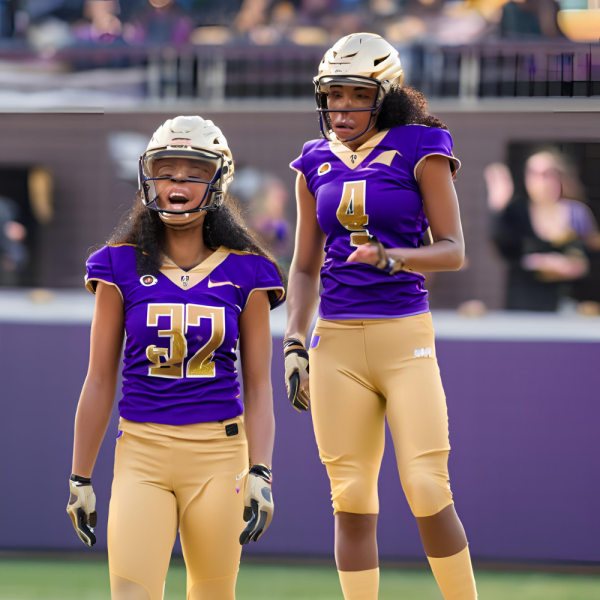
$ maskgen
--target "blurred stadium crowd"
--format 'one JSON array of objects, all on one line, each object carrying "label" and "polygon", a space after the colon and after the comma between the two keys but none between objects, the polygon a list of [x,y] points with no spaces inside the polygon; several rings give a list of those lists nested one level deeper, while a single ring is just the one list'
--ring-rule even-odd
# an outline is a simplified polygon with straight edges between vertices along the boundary
[{"label": "blurred stadium crowd", "polygon": [[465,44],[487,40],[510,39],[525,40],[569,38],[576,41],[598,41],[598,0],[218,0],[1,0],[0,5],[0,34],[6,44],[40,51],[93,45],[134,46],[170,44],[219,45],[329,45],[342,36],[355,31],[375,31],[393,43]]}]

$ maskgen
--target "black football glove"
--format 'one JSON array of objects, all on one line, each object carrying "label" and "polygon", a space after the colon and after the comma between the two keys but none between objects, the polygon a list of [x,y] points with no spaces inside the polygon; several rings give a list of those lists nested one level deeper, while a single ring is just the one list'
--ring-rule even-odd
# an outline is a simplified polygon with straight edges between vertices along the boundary
[{"label": "black football glove", "polygon": [[273,516],[274,506],[272,498],[271,487],[272,476],[269,468],[264,465],[254,465],[250,470],[246,484],[245,497],[245,504],[243,518],[248,524],[241,534],[239,540],[242,545],[247,544],[251,541],[257,541],[262,534],[269,526]]},{"label": "black football glove", "polygon": [[299,386],[309,378],[309,355],[304,345],[298,340],[294,338],[286,338],[284,342],[285,370],[285,381],[289,399],[293,407],[300,412],[309,410],[310,399],[309,392]]},{"label": "black football glove", "polygon": [[94,533],[94,528],[97,522],[96,503],[96,498],[91,483],[91,479],[82,477],[72,474],[69,481],[70,487],[70,499],[66,510],[71,519],[77,534],[84,544],[91,547],[96,543],[96,537]]}]

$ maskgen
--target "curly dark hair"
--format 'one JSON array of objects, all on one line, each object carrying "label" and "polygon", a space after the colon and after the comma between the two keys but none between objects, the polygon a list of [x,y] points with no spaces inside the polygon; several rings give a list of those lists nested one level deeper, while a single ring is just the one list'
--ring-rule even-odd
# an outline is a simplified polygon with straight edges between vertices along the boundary
[{"label": "curly dark hair", "polygon": [[377,118],[377,125],[379,130],[412,124],[416,124],[443,129],[447,129],[446,125],[436,117],[428,113],[428,103],[424,95],[413,87],[407,86],[393,85],[385,97],[381,110]]},{"label": "curly dark hair", "polygon": [[[124,216],[107,241],[107,244],[135,244],[136,268],[139,275],[158,273],[164,259],[165,225],[156,211],[149,210],[142,202],[141,193],[135,195],[133,207]],[[287,278],[280,266],[257,235],[245,226],[242,207],[234,196],[226,194],[223,203],[213,210],[207,211],[204,222],[202,235],[206,246],[214,250],[221,246],[234,250],[249,252],[265,257],[274,265],[285,287]]]}]

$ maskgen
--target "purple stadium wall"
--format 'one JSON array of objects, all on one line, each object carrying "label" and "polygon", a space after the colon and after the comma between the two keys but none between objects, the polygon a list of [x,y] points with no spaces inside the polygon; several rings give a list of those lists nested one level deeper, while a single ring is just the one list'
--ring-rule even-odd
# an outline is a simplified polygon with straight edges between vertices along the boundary
[{"label": "purple stadium wall", "polygon": [[[592,343],[439,340],[438,355],[449,403],[452,451],[450,461],[451,480],[457,507],[467,531],[474,557],[502,560],[549,560],[600,561],[600,525],[596,515],[600,486],[597,474],[600,373],[600,345]],[[0,323],[0,347],[2,415],[0,422],[0,519],[0,549],[85,550],[77,539],[65,511],[75,408],[87,365],[90,325]],[[274,467],[275,520],[267,535],[247,551],[254,554],[327,555],[333,554],[333,521],[326,473],[318,457],[309,415],[295,413],[287,403],[282,380],[283,364],[276,338],[273,365],[277,431]],[[422,557],[417,528],[402,495],[389,440],[379,483],[381,502],[379,546],[382,557],[406,559]],[[106,547],[106,524],[116,423],[113,419],[94,473],[95,490],[99,498],[98,550]]]}]

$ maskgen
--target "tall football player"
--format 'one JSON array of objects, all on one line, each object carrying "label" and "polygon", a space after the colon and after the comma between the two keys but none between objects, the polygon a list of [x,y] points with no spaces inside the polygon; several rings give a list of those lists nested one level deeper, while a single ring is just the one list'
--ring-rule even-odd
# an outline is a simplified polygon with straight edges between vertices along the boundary
[{"label": "tall football player", "polygon": [[[78,405],[68,512],[83,543],[94,545],[95,499],[90,477],[111,414],[124,335],[123,396],[119,403],[120,420],[108,528],[109,567],[113,600],[161,600],[173,544],[179,528],[187,572],[188,600],[233,600],[242,544],[257,539],[268,527],[274,512],[270,489],[274,425],[270,376],[271,340],[268,310],[283,302],[284,291],[278,266],[242,224],[235,199],[225,194],[234,174],[232,156],[224,136],[212,122],[196,116],[167,120],[155,133],[140,160],[140,192],[129,215],[111,236],[109,243],[87,261],[86,287],[96,295],[89,369]],[[234,363],[239,341],[245,399],[242,407]]]},{"label": "tall football player", "polygon": [[[447,467],[449,449],[447,408],[436,357],[433,328],[422,272],[459,270],[464,260],[464,245],[453,179],[460,162],[452,155],[452,139],[442,122],[427,113],[427,102],[415,89],[402,87],[402,69],[397,51],[378,35],[360,33],[342,38],[325,54],[314,83],[323,138],[306,143],[301,156],[290,165],[298,171],[296,190],[299,220],[288,292],[288,326],[285,340],[286,380],[291,401],[298,410],[308,410],[310,398],[317,444],[330,479],[335,517],[335,552],[345,600],[376,600],[379,580],[376,532],[378,509],[377,481],[384,448],[385,417],[392,433],[400,477],[409,505],[417,520],[426,554],[445,600],[473,600],[477,596],[466,536],[454,508]],[[320,315],[307,353],[304,343],[318,299],[319,269],[323,286],[320,302]],[[426,245],[431,228],[433,243]]]}]

